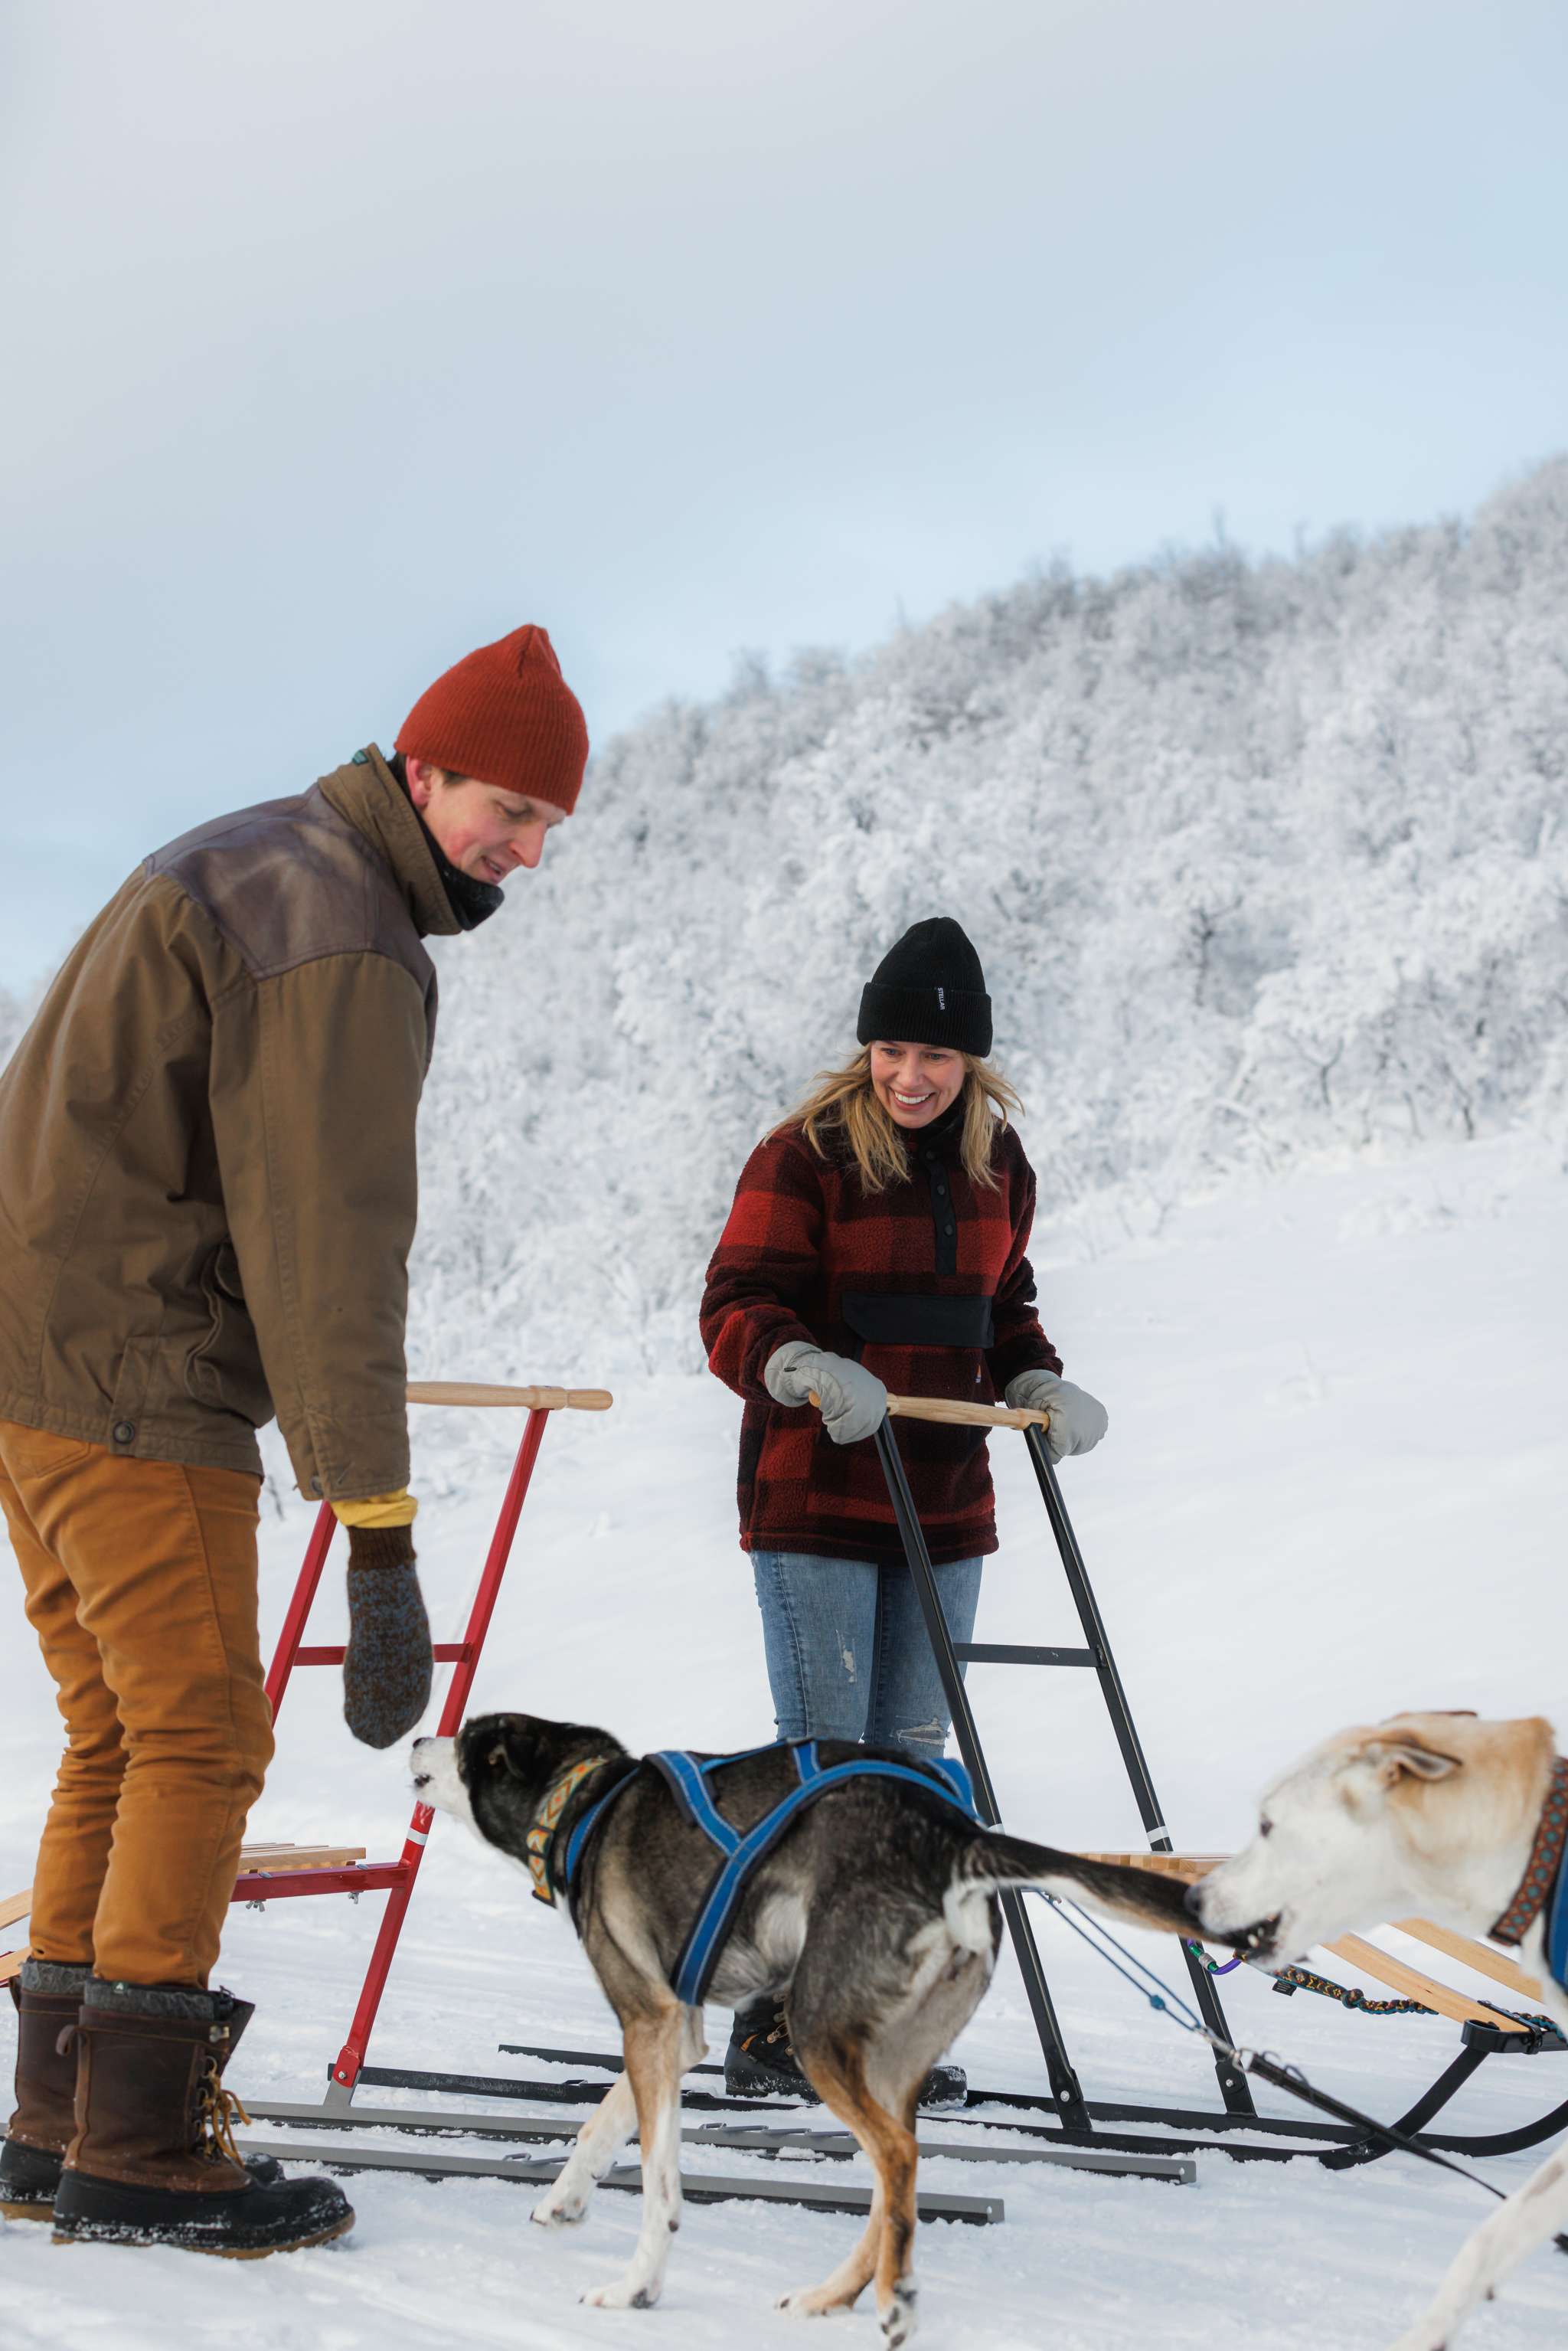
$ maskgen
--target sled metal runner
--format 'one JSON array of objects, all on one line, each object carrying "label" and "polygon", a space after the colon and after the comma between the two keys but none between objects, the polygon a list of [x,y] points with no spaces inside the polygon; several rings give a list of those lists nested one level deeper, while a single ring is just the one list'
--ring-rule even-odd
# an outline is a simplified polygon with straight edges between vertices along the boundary
[{"label": "sled metal runner", "polygon": [[[316,2129],[392,2131],[416,2137],[456,2137],[527,2143],[571,2143],[580,2126],[575,2119],[528,2115],[510,2116],[489,2110],[356,2106],[336,2115],[318,2105],[256,2102],[247,2110],[253,2120]],[[681,2131],[682,2143],[777,2158],[798,2154],[852,2159],[861,2150],[852,2131],[838,2126],[803,2118],[799,2124],[779,2128],[714,2121]],[[1098,2168],[1109,2172],[1190,2183],[1195,2175],[1191,2162],[1152,2158],[1131,2166],[1113,2154],[1025,2146],[988,2148],[986,2158],[998,2163]],[[971,2160],[977,2152],[972,2145],[921,2138],[921,2157]],[[276,2141],[246,2141],[250,2149],[278,2152]]]},{"label": "sled metal runner", "polygon": [[[354,2093],[333,2084],[320,2105],[251,2100],[246,2108],[252,2120],[344,2134],[392,2130],[421,2137],[476,2137],[544,2142],[575,2139],[582,2120],[428,2106],[372,2107],[354,2104]],[[745,2122],[715,2120],[683,2131],[683,2141],[775,2159],[805,2155],[852,2158],[861,2152],[852,2134],[833,2125],[816,2109],[770,2104],[684,2089],[682,2111],[747,2116]],[[1106,2139],[1092,2150],[1082,2148],[1057,2131],[1040,2131],[991,2116],[988,2126],[1042,2143],[1037,2147],[988,2147],[973,2140],[921,2139],[922,2153],[977,2163],[1041,2164],[1176,2184],[1194,2184],[1197,2168],[1184,2158],[1192,2150],[1159,2148],[1141,2138]],[[501,2098],[573,2108],[592,2107],[608,2093],[612,2079],[550,2081],[365,2065],[356,2086],[421,2091],[433,2095]],[[468,2173],[473,2160],[432,2153],[408,2167],[438,2177],[446,2168]],[[951,2210],[941,2193],[921,2191],[921,2217],[975,2218],[966,2210]],[[919,2121],[936,2131],[963,2119],[952,2109],[926,2110]],[[621,2070],[620,2058],[576,2054],[611,2077]],[[282,2152],[272,2140],[245,2140],[246,2151]],[[785,2184],[763,2191],[775,2201],[793,2200]],[[869,2195],[858,2202],[832,2209],[869,2210]],[[315,2159],[319,2151],[303,2150],[289,2159]]]},{"label": "sled metal runner", "polygon": [[[340,2173],[393,2172],[435,2180],[451,2177],[494,2179],[538,2189],[552,2184],[566,2160],[527,2157],[502,2158],[375,2147],[323,2150],[316,2144],[241,2138],[237,2143],[243,2153],[267,2152],[279,2158]],[[782,2182],[756,2176],[682,2172],[682,2196],[685,2202],[762,2201],[864,2217],[871,2211],[871,2190],[814,2182]],[[978,2225],[998,2222],[1006,2217],[1001,2198],[987,2195],[928,2194],[923,2191],[917,2197],[917,2218],[924,2220],[946,2220]],[[616,2163],[596,2184],[601,2188],[642,2192],[641,2165]]]},{"label": "sled metal runner", "polygon": [[[1218,2152],[1235,2161],[1289,2161],[1312,2154],[1333,2169],[1377,2159],[1389,2151],[1385,2142],[1341,2124],[1260,2115],[1239,2116],[1215,2110],[1088,2099],[1092,2147],[1139,2154]],[[1489,2054],[1506,2049],[1528,2054],[1524,2043],[1486,2038],[1478,2027],[1478,2041],[1466,2046],[1427,2092],[1390,2126],[1435,2151],[1481,2158],[1523,2151],[1568,2127],[1568,2099],[1532,2122],[1502,2132],[1445,2135],[1423,2127],[1446,2106]],[[1057,2114],[1053,2097],[1012,2090],[972,2089],[962,2105],[928,2110],[932,2120],[964,2132],[997,2128],[1070,2147],[1080,2141],[1058,2121],[1026,2123],[1010,2120],[1011,2112]],[[404,2088],[464,2086],[475,2095],[514,2095],[546,2102],[576,2103],[607,2085],[474,2076],[452,2077],[367,2069],[365,2078]],[[786,2111],[783,2104],[686,2090],[682,2104],[693,2109],[735,2111],[761,2119]],[[502,2044],[502,2052],[620,2071],[621,2059],[611,2053]],[[1105,2129],[1117,2124],[1157,2125],[1160,2131]],[[1238,2133],[1270,2135],[1279,2144],[1261,2143]],[[699,2065],[697,2074],[723,2074],[721,2065]],[[988,2150],[977,2145],[969,2159],[988,2160]]]}]

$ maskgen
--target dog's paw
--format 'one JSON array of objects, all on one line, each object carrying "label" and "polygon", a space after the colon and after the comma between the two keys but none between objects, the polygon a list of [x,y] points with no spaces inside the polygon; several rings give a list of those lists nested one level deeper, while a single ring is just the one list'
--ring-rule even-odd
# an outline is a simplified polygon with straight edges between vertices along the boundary
[{"label": "dog's paw", "polygon": [[598,2287],[589,2289],[580,2297],[584,2305],[609,2309],[651,2308],[658,2302],[662,2282],[641,2280],[633,2273]]},{"label": "dog's paw", "polygon": [[896,2351],[913,2339],[917,2328],[916,2289],[913,2283],[905,2282],[894,2286],[891,2301],[879,2314],[883,2340],[891,2351]]},{"label": "dog's paw", "polygon": [[799,2317],[826,2316],[847,2311],[852,2305],[842,2294],[834,2292],[824,2284],[793,2290],[779,2298],[775,2306],[780,2314]]},{"label": "dog's paw", "polygon": [[583,2192],[570,2192],[563,2196],[553,2189],[532,2209],[530,2218],[533,2223],[548,2228],[558,2228],[580,2224],[583,2219],[588,2206],[588,2195]]}]

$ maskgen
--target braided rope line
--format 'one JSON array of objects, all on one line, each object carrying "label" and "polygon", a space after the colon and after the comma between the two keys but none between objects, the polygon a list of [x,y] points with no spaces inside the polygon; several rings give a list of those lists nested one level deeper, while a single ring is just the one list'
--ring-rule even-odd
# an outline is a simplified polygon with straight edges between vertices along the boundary
[{"label": "braided rope line", "polygon": [[[1344,1987],[1331,1980],[1294,1966],[1276,1972],[1271,1989],[1288,1997],[1301,1989],[1336,2001],[1347,2010],[1375,2015],[1411,2013],[1431,2016],[1438,2012],[1413,1999],[1371,1999],[1357,1986]],[[1559,2029],[1551,2017],[1540,2012],[1511,2011],[1489,2001],[1495,2013],[1535,2030],[1555,2033]],[[1186,1947],[1211,1975],[1222,1974],[1238,1962],[1218,1963],[1197,1942],[1187,1942]]]},{"label": "braided rope line", "polygon": [[[1343,1987],[1331,1980],[1293,1966],[1274,1973],[1272,1989],[1288,1996],[1301,1988],[1334,2000],[1348,2009],[1373,2014],[1416,2013],[1429,2015],[1437,2012],[1418,2001],[1401,1999],[1371,1999],[1357,1987]],[[1197,1941],[1188,1941],[1186,1948],[1211,1976],[1228,1973],[1239,1960],[1218,1963]]]}]

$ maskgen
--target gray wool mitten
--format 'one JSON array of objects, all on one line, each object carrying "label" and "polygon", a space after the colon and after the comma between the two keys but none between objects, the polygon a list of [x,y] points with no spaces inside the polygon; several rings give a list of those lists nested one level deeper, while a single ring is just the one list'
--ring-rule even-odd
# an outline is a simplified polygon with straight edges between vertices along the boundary
[{"label": "gray wool mitten", "polygon": [[350,1528],[350,1558],[347,1579],[350,1626],[343,1666],[344,1717],[356,1740],[378,1749],[389,1747],[413,1729],[429,1703],[433,1675],[433,1656],[428,1619],[418,1582],[410,1528]]},{"label": "gray wool mitten", "polygon": [[1006,1386],[1006,1402],[1013,1408],[1043,1409],[1050,1416],[1045,1437],[1046,1447],[1053,1463],[1058,1463],[1068,1455],[1087,1452],[1100,1442],[1109,1426],[1107,1411],[1093,1395],[1044,1369],[1033,1369],[1016,1375]]},{"label": "gray wool mitten", "polygon": [[763,1383],[776,1401],[788,1405],[806,1405],[813,1393],[819,1397],[823,1425],[831,1439],[839,1446],[860,1441],[874,1433],[887,1415],[887,1392],[882,1381],[857,1362],[814,1347],[804,1341],[787,1342],[771,1353],[763,1371]]}]

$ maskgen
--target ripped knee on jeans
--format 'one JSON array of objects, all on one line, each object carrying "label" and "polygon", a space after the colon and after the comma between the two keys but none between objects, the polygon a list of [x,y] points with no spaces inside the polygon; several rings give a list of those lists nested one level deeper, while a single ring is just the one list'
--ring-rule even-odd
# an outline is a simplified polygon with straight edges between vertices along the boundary
[{"label": "ripped knee on jeans", "polygon": [[940,1757],[945,1748],[947,1726],[939,1720],[932,1720],[925,1723],[899,1729],[895,1734],[896,1742],[921,1756]]}]

